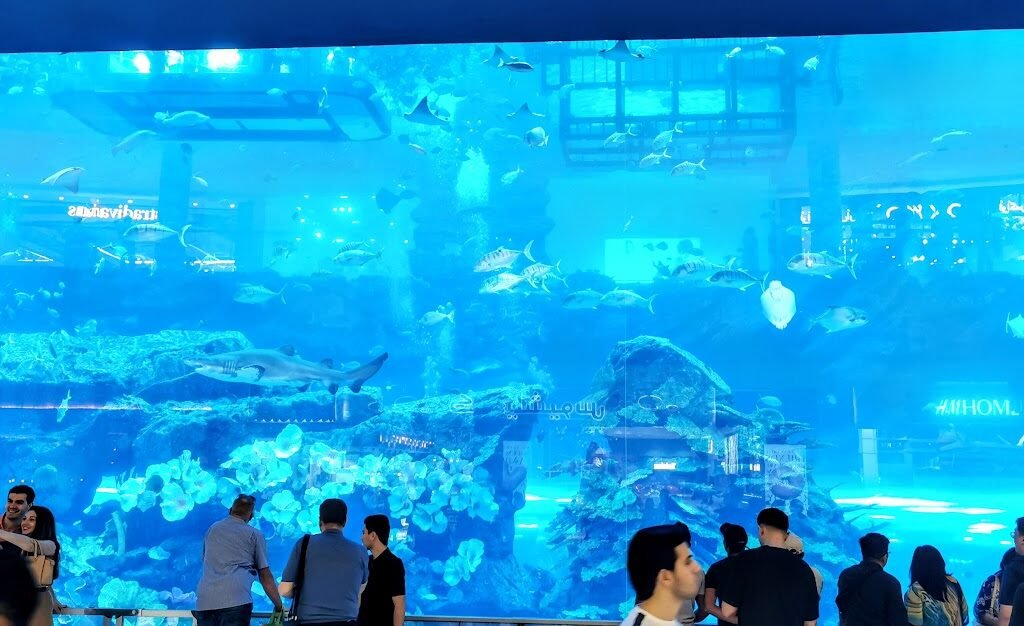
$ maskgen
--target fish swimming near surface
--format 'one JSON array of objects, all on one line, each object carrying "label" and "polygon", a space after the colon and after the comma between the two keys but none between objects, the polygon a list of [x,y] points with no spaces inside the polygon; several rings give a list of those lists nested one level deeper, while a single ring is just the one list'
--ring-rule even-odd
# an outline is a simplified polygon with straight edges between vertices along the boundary
[{"label": "fish swimming near surface", "polygon": [[312,383],[322,383],[331,394],[336,394],[341,386],[346,386],[354,393],[358,393],[366,382],[379,371],[389,356],[386,352],[365,364],[347,371],[334,370],[330,359],[315,363],[297,357],[292,347],[286,346],[277,350],[261,349],[251,349],[185,359],[185,365],[195,368],[194,373],[225,382],[245,383],[267,387],[298,387],[301,392],[307,390]]},{"label": "fish swimming near surface", "polygon": [[623,62],[644,59],[642,55],[632,52],[629,48],[625,40],[618,40],[613,47],[599,51],[598,55],[607,60],[617,62]]},{"label": "fish swimming near surface", "polygon": [[449,120],[441,117],[431,110],[425,95],[412,111],[403,115],[408,122],[424,125],[429,125],[447,127],[449,124]]},{"label": "fish swimming near surface", "polygon": [[44,179],[40,184],[54,186],[59,184],[74,193],[78,194],[81,174],[86,170],[82,167],[68,167],[58,171]]},{"label": "fish swimming near surface", "polygon": [[766,319],[775,327],[780,330],[785,329],[796,314],[796,300],[794,292],[786,287],[778,280],[773,280],[763,292],[760,299],[763,313]]},{"label": "fish swimming near surface", "polygon": [[803,68],[808,71],[815,71],[819,68],[820,61],[818,56],[813,56],[803,63]]},{"label": "fish swimming near surface", "polygon": [[833,274],[842,269],[848,270],[853,278],[857,279],[854,267],[857,257],[855,253],[848,263],[825,252],[812,253],[808,252],[792,256],[787,263],[787,268],[799,274],[821,276],[831,278]]},{"label": "fish swimming near surface", "polygon": [[335,263],[345,266],[361,266],[373,260],[382,258],[383,249],[374,252],[358,248],[340,251],[333,259]]},{"label": "fish swimming near surface", "polygon": [[524,256],[532,262],[537,263],[533,257],[531,249],[534,242],[532,240],[526,244],[523,251],[509,249],[502,246],[486,254],[478,261],[474,267],[474,272],[490,272],[510,268],[521,255]]}]

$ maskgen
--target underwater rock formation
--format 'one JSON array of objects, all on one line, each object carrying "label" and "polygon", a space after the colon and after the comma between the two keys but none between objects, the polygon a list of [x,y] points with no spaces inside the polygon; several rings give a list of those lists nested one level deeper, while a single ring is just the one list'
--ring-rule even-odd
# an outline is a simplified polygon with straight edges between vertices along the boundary
[{"label": "underwater rock formation", "polygon": [[[705,567],[721,557],[719,525],[726,521],[752,526],[759,505],[757,493],[764,493],[765,475],[760,469],[768,467],[764,443],[784,443],[805,429],[804,425],[787,420],[778,406],[760,405],[748,414],[730,405],[732,392],[724,380],[696,357],[663,338],[642,336],[617,344],[604,367],[595,375],[594,390],[586,401],[603,403],[606,410],[603,432],[608,441],[610,454],[597,448],[580,466],[580,491],[549,526],[548,544],[565,555],[565,573],[551,599],[572,591],[574,605],[587,606],[587,618],[610,618],[625,611],[611,602],[623,595],[622,571],[628,536],[622,530],[681,520],[688,524],[694,537],[694,552]],[[801,475],[799,485],[807,484],[807,510],[792,512],[792,527],[805,541],[808,561],[821,569],[827,585],[833,584],[840,570],[855,559],[858,530],[844,521],[842,509],[808,476]],[[729,472],[724,454],[727,438],[733,438],[742,460],[734,459]],[[652,469],[656,461],[667,461],[664,472]],[[567,606],[564,602],[544,600],[552,607]]]}]

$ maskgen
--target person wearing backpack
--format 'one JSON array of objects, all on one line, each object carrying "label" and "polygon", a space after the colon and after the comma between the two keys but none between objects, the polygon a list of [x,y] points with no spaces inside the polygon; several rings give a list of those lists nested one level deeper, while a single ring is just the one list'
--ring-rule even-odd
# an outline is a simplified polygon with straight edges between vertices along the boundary
[{"label": "person wearing backpack", "polygon": [[836,602],[839,609],[841,626],[907,626],[908,618],[899,581],[884,570],[889,558],[889,539],[878,533],[869,533],[859,539],[863,561],[846,569],[839,575]]}]

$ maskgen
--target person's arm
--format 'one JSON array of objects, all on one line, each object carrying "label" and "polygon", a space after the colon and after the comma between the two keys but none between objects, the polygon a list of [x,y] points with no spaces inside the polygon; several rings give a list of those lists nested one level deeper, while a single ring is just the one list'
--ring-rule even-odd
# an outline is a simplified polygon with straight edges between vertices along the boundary
[{"label": "person's arm", "polygon": [[704,599],[706,595],[706,590],[695,598],[696,604],[696,611],[694,619],[694,624],[699,623],[708,617],[710,613],[704,608]]},{"label": "person's arm", "polygon": [[276,581],[269,567],[258,570],[258,576],[262,587],[273,604],[275,611],[283,611],[283,602],[276,584]]},{"label": "person's arm", "polygon": [[735,619],[726,617],[722,610],[717,604],[717,590],[714,588],[708,588],[705,592],[703,603],[703,609],[705,613],[712,616],[721,621],[724,621],[732,623],[737,623]]},{"label": "person's arm", "polygon": [[298,561],[300,554],[302,540],[300,539],[293,548],[282,574],[281,582],[278,588],[281,596],[287,598],[292,598],[295,587],[294,582],[297,575]]},{"label": "person's arm", "polygon": [[721,611],[723,618],[731,623],[738,623],[738,608],[727,602],[722,602],[721,607]]},{"label": "person's arm", "polygon": [[998,626],[1009,626],[1013,607],[1010,605],[1001,605],[998,620]]},{"label": "person's arm", "polygon": [[804,626],[816,626],[819,615],[820,594],[817,581],[816,570],[805,562],[803,590],[802,593],[804,608]]},{"label": "person's arm", "polygon": [[[0,541],[5,541],[14,545],[26,552],[34,552],[34,545],[37,541],[27,536],[2,530],[0,530]],[[56,546],[55,542],[47,540],[38,541],[40,553],[46,556],[53,556],[56,551]]]},{"label": "person's arm", "polygon": [[400,596],[394,596],[392,599],[394,603],[393,626],[404,626],[404,621],[406,610],[405,595]]}]

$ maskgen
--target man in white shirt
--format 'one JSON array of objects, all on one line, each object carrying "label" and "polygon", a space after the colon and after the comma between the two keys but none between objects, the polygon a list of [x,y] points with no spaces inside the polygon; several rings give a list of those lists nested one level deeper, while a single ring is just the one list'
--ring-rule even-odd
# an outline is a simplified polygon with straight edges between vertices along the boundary
[{"label": "man in white shirt", "polygon": [[687,526],[680,522],[646,528],[639,530],[630,541],[627,554],[627,568],[630,580],[636,594],[636,605],[622,622],[622,626],[679,626],[677,619],[684,602],[692,602],[699,592],[701,568],[690,551],[691,535]]}]

